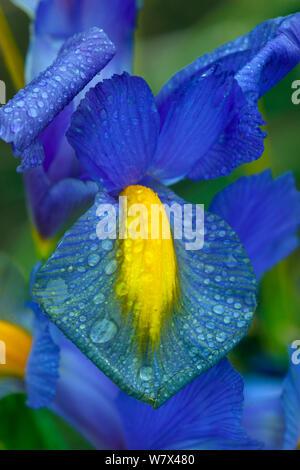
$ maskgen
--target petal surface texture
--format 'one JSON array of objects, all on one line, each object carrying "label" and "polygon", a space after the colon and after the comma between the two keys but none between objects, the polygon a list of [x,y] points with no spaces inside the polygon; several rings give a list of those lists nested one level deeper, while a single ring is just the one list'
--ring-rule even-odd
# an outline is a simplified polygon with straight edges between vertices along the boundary
[{"label": "petal surface texture", "polygon": [[[192,83],[197,81],[217,65],[220,71],[229,73],[236,81],[235,91],[231,93],[230,100],[231,108],[220,109],[220,114],[223,118],[223,128],[219,128],[219,133],[214,135],[213,130],[217,131],[212,110],[198,122],[198,126],[207,129],[200,148],[195,141],[189,144],[176,161],[177,170],[182,167],[181,177],[187,175],[193,180],[210,179],[230,174],[235,168],[244,163],[258,159],[263,153],[263,141],[267,134],[259,128],[264,123],[257,108],[257,100],[284,77],[300,60],[300,43],[299,39],[300,23],[300,13],[283,18],[278,18],[261,23],[249,33],[197,59],[191,64],[174,75],[161,90],[156,99],[162,122],[167,121],[178,98]],[[174,179],[174,168],[170,166],[162,159],[157,161],[154,173],[165,181]],[[196,125],[197,120],[193,113],[197,106],[185,119],[190,121],[190,128]],[[178,106],[178,115],[184,114],[184,107],[180,113],[181,106]],[[177,134],[173,136],[172,146],[175,146]],[[186,132],[184,142],[188,140],[190,134]],[[173,158],[171,151],[168,158]],[[192,155],[187,160],[188,152]],[[162,153],[166,155],[167,149]],[[184,124],[182,128],[184,133]]]},{"label": "petal surface texture", "polygon": [[300,195],[295,186],[295,182],[292,173],[287,173],[278,177],[277,179],[273,179],[270,169],[259,174],[241,178],[216,195],[211,204],[210,211],[221,216],[233,228],[240,238],[253,265],[256,274],[259,279],[265,272],[286,257],[297,248],[299,242],[297,231],[300,225]]},{"label": "petal surface texture", "polygon": [[[100,192],[93,207],[66,232],[55,252],[39,271],[34,289],[34,294],[52,321],[107,375],[128,394],[155,407],[159,407],[168,399],[195,377],[211,367],[229,352],[246,333],[250,325],[256,305],[256,281],[251,265],[237,236],[220,217],[210,214],[205,215],[205,232],[203,249],[186,250],[186,242],[192,242],[184,230],[184,238],[173,240],[178,267],[179,295],[161,331],[159,347],[154,350],[150,347],[144,348],[141,354],[132,311],[124,317],[122,304],[116,290],[116,283],[122,270],[118,249],[120,240],[102,239],[103,234],[107,237],[106,216],[102,214],[102,209],[118,212],[117,201]],[[180,209],[184,202],[169,191],[159,186],[158,195],[163,205],[177,202]],[[192,226],[194,217],[192,213],[186,225]],[[125,284],[137,285],[129,279],[122,279]],[[143,296],[153,296],[152,290]],[[157,259],[152,252],[153,262]],[[169,263],[164,269],[170,269]],[[151,266],[151,273],[156,267]],[[110,219],[110,230],[113,224]]]},{"label": "petal surface texture", "polygon": [[292,68],[296,66],[300,59],[299,35],[300,19],[300,12],[286,17],[280,17],[263,22],[258,25],[250,32],[218,48],[211,53],[206,54],[198,58],[191,64],[174,75],[161,90],[157,98],[158,106],[166,106],[165,102],[170,99],[174,91],[195,75],[218,63],[223,69],[234,73],[242,89],[250,94],[250,98],[256,98],[264,93],[288,73]]},{"label": "petal surface texture", "polygon": [[159,179],[168,179],[173,180],[187,175],[196,162],[202,159],[222,133],[228,120],[228,116],[235,103],[235,97],[239,92],[239,87],[232,74],[222,71],[220,67],[213,66],[203,74],[196,75],[175,91],[168,103],[160,109],[161,127],[157,150],[153,163],[152,173]]},{"label": "petal surface texture", "polygon": [[104,81],[89,91],[72,117],[72,123],[68,135],[69,141],[75,150],[79,160],[87,170],[90,176],[111,191],[121,190],[125,187],[139,182],[146,172],[151,163],[156,147],[159,128],[159,118],[152,93],[145,81],[138,77],[132,77],[125,73],[120,76],[115,75],[112,79]]},{"label": "petal surface texture", "polygon": [[70,1],[62,0],[44,0],[38,4],[35,15],[33,34],[26,63],[26,77],[28,82],[34,78],[54,60],[63,42],[69,37],[93,27],[98,27],[104,30],[117,48],[117,53],[107,68],[101,74],[101,78],[108,77],[115,73],[119,73],[132,68],[133,38],[137,9],[135,0],[74,0]]},{"label": "petal surface texture", "polygon": [[56,385],[58,378],[59,363],[60,359],[59,349],[52,339],[49,332],[50,324],[49,319],[42,313],[37,304],[33,303],[32,307],[35,312],[34,335],[34,339],[28,360],[26,371],[26,385],[28,397],[27,404],[33,408],[38,408],[50,406],[56,394]]},{"label": "petal surface texture", "polygon": [[122,392],[117,402],[124,428],[127,449],[150,449],[154,450],[163,449],[189,450],[196,449],[222,450],[227,449],[256,449],[261,447],[258,443],[249,439],[241,424],[243,404],[243,380],[226,359],[222,359],[218,364],[185,387],[158,410],[153,410],[148,406],[137,401]]},{"label": "petal surface texture", "polygon": [[24,178],[27,189],[31,215],[35,225],[39,228],[39,234],[46,239],[56,235],[62,231],[66,225],[72,223],[84,212],[90,207],[94,200],[98,188],[95,182],[89,181],[81,181],[75,178],[64,178],[52,184],[42,166],[28,170],[25,174]]},{"label": "petal surface texture", "polygon": [[72,100],[99,71],[106,65],[113,56],[115,51],[114,46],[102,30],[94,27],[88,31],[74,36],[65,42],[58,56],[52,65],[29,84],[24,90],[20,90],[0,111],[0,137],[7,142],[11,142],[16,156],[22,156],[20,170],[27,169],[41,164],[44,156],[43,149],[38,137],[41,132],[62,109],[69,104]]}]

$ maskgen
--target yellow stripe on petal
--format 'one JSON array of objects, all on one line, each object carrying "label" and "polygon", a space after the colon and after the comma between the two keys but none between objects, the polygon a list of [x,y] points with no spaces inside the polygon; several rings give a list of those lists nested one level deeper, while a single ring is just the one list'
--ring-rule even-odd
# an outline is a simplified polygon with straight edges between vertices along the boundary
[{"label": "yellow stripe on petal", "polygon": [[31,335],[21,328],[10,323],[0,320],[0,377],[6,377],[11,376],[24,378],[25,374],[25,368],[32,343],[32,339]]},{"label": "yellow stripe on petal", "polygon": [[116,295],[122,305],[122,311],[125,316],[132,315],[133,321],[141,351],[145,351],[148,346],[153,349],[159,346],[162,330],[176,303],[179,295],[177,264],[173,241],[168,218],[163,205],[157,195],[149,188],[137,185],[128,187],[119,195],[126,199],[127,207],[123,206],[121,213],[123,221],[123,230],[120,236],[117,254],[119,262],[119,273],[115,285]]}]

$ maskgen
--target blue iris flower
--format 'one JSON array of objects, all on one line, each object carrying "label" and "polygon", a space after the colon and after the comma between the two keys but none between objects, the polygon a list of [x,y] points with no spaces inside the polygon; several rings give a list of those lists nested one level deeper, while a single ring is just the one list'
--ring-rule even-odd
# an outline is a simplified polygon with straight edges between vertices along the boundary
[{"label": "blue iris flower", "polygon": [[[88,30],[92,26],[102,27],[117,48],[117,52],[107,66],[90,84],[95,84],[105,77],[109,77],[114,73],[120,73],[126,70],[131,72],[133,56],[133,35],[136,19],[136,10],[135,0],[78,0],[70,2],[63,0],[55,1],[49,0],[30,2],[19,1],[17,4],[30,11],[34,19],[31,41],[26,61],[26,80],[28,84],[50,65],[56,59],[57,55],[65,40],[77,33]],[[70,123],[70,117],[83,95],[79,94],[43,131],[39,137],[45,157],[42,165],[25,173],[24,180],[32,220],[39,235],[45,239],[56,237],[67,224],[73,221],[92,204],[97,189],[95,185],[85,173],[75,156],[74,151],[67,141],[65,133]],[[101,70],[103,66],[96,71]]]},{"label": "blue iris flower", "polygon": [[[100,203],[116,205],[115,197],[126,187],[139,184],[155,191],[163,203],[175,201],[181,206],[185,203],[163,185],[187,176],[193,179],[212,178],[230,173],[238,165],[257,158],[262,154],[264,134],[260,128],[262,121],[257,110],[257,99],[299,62],[299,14],[262,23],[249,34],[197,60],[170,80],[155,100],[145,80],[125,74],[116,76],[91,88],[73,115],[68,138],[87,174],[101,186],[93,206],[64,236],[54,253],[38,273],[34,293],[51,320],[100,368],[128,394],[155,407],[160,406],[195,377],[210,368],[229,352],[248,330],[255,308],[256,283],[252,268],[243,247],[235,233],[219,216],[212,213],[205,215],[205,242],[202,250],[186,252],[183,240],[174,242],[180,289],[180,302],[173,305],[170,319],[154,355],[139,356],[135,340],[135,332],[130,323],[123,322],[121,308],[117,301],[114,288],[119,272],[117,260],[117,244],[97,239],[96,228],[99,221],[96,210]],[[81,76],[79,63],[72,63],[80,42],[79,55],[84,68],[83,75],[87,78],[87,60],[92,49],[96,55],[100,69],[108,59],[108,50],[112,45],[102,38],[102,48],[85,47],[90,38],[99,40],[99,31],[95,29],[85,34],[82,47],[82,37],[70,40],[62,49],[55,64],[12,100],[0,113],[2,137],[11,142],[22,159],[23,170],[41,162],[39,137],[40,132],[70,100],[69,82],[75,78],[63,73],[62,67],[71,65],[80,72],[73,87],[72,98],[81,88],[77,80]],[[26,119],[22,129],[12,130],[13,123],[20,117],[20,99],[24,104],[24,112],[30,115],[36,97],[31,96],[37,84],[43,82],[52,90],[59,65],[64,84],[54,92],[57,104],[50,112],[38,111],[38,119]],[[267,269],[292,248],[290,234],[299,223],[292,221],[285,232],[288,246],[263,269]]]},{"label": "blue iris flower", "polygon": [[[34,313],[24,305],[27,297],[25,283],[19,271],[8,259],[0,256],[0,279],[2,288],[0,298],[1,312],[5,312],[5,318],[1,313],[0,326],[0,334],[2,338],[2,321],[8,322],[11,327],[11,343],[7,345],[8,354],[7,358],[8,364],[16,358],[14,353],[11,360],[9,352],[17,339],[21,351],[20,335],[14,338],[14,329],[19,332],[19,328],[34,335],[34,341],[27,362],[25,377],[6,376],[0,368],[0,397],[14,393],[27,393],[27,405],[34,408],[47,407],[63,418],[89,441],[97,449],[254,449],[262,447],[256,440],[249,439],[241,423],[243,404],[243,380],[226,359],[188,385],[157,411],[127,396],[94,365],[57,329],[41,311],[36,303],[30,303]],[[34,280],[36,268],[33,273]]]},{"label": "blue iris flower", "polygon": [[[52,325],[51,336],[54,340],[54,349],[59,343],[60,352],[59,375],[56,385],[54,398],[50,405],[51,409],[64,418],[90,442],[97,448],[109,449],[257,449],[262,446],[256,439],[249,439],[241,423],[243,406],[243,379],[225,358],[213,368],[196,379],[180,391],[158,410],[152,408],[130,397],[123,392],[100,371],[69,341],[64,338]],[[27,367],[27,388],[29,399],[35,399],[28,404],[35,405],[39,387],[41,375],[33,377],[32,373],[35,369],[31,358],[41,359],[38,342],[36,340]],[[47,375],[44,367],[44,379],[46,384]]]}]

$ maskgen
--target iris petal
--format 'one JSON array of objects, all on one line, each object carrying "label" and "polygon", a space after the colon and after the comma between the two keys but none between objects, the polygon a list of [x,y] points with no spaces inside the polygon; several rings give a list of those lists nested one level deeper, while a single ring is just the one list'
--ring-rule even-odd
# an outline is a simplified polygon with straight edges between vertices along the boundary
[{"label": "iris petal", "polygon": [[233,228],[240,238],[253,265],[256,274],[259,279],[265,271],[270,269],[277,263],[290,254],[298,245],[297,229],[300,224],[300,195],[295,186],[293,175],[288,172],[274,180],[269,169],[259,174],[241,178],[216,195],[211,204],[210,211],[221,216]]},{"label": "iris petal", "polygon": [[[257,109],[257,99],[283,78],[300,60],[300,45],[299,41],[300,19],[300,13],[283,18],[279,18],[261,23],[248,34],[241,37],[201,57],[173,76],[162,89],[156,99],[162,122],[166,119],[177,96],[185,90],[189,83],[195,80],[214,66],[218,65],[222,70],[231,73],[235,78],[238,84],[232,103],[231,109],[224,117],[226,121],[223,128],[210,147],[202,153],[192,145],[187,149],[192,151],[194,158],[185,159],[186,151],[177,157],[176,166],[189,171],[182,171],[182,175],[195,180],[210,179],[230,174],[238,165],[258,159],[263,153],[263,141],[267,134],[259,128],[264,123]],[[167,162],[162,162],[159,172],[165,181],[172,180],[173,176],[173,169],[169,167]],[[198,161],[194,155],[199,154]]]},{"label": "iris petal", "polygon": [[34,328],[34,342],[28,359],[26,371],[26,385],[28,397],[27,404],[33,408],[39,408],[49,406],[52,402],[56,393],[56,384],[58,377],[58,372],[60,356],[58,347],[53,341],[49,333],[49,320],[40,310],[37,304],[31,304],[36,316]]},{"label": "iris petal", "polygon": [[125,70],[132,70],[133,36],[137,10],[135,0],[75,0],[71,2],[67,0],[44,0],[39,3],[35,16],[34,30],[26,65],[26,77],[28,82],[34,78],[54,60],[60,47],[66,38],[95,26],[100,27],[106,32],[116,47],[117,53],[109,65],[101,75],[101,78],[109,77],[114,73],[121,73]]},{"label": "iris petal", "polygon": [[39,227],[39,232],[41,236],[47,239],[60,233],[67,225],[72,223],[83,213],[88,209],[93,202],[98,188],[95,182],[88,181],[84,182],[74,178],[65,178],[53,184],[48,177],[42,166],[28,170],[25,174],[25,182],[28,192],[28,197],[30,205],[31,215],[34,222],[35,226]]},{"label": "iris petal", "polygon": [[284,425],[283,411],[280,402],[280,396],[282,388],[281,380],[273,377],[257,376],[245,377],[245,394],[243,417],[243,425],[250,437],[261,441],[264,445],[264,449],[272,450],[281,448],[282,440]]},{"label": "iris petal", "polygon": [[[202,73],[208,68],[217,63],[225,70],[233,72],[243,90],[253,93],[252,97],[260,96],[275,84],[300,61],[300,52],[297,37],[300,21],[300,12],[286,17],[280,17],[262,22],[250,32],[218,48],[211,53],[201,56],[192,63],[177,73],[164,85],[157,98],[158,107],[166,106],[166,102],[172,99],[172,94],[188,80],[196,74]],[[272,74],[274,78],[270,81]]]},{"label": "iris petal", "polygon": [[[283,389],[281,397],[281,403],[284,415],[284,423],[285,423],[283,436],[282,449],[287,450],[292,449],[296,449],[300,438],[300,365],[291,361],[291,365],[283,383]],[[292,358],[293,351],[291,348],[290,353]],[[299,353],[297,353],[298,359],[299,357]]]},{"label": "iris petal", "polygon": [[90,177],[102,184],[109,190],[120,190],[126,186],[137,183],[144,175],[151,163],[156,147],[159,128],[159,118],[152,93],[145,81],[138,77],[132,77],[125,73],[120,76],[115,75],[111,80],[105,80],[89,91],[74,114],[68,136],[69,141],[76,151],[79,160],[89,173]]},{"label": "iris petal", "polygon": [[[100,221],[96,211],[100,203],[116,204],[115,200],[100,192],[94,205],[63,237],[56,251],[39,271],[34,289],[34,294],[52,321],[107,375],[127,393],[157,408],[195,377],[211,367],[229,352],[245,334],[249,326],[254,312],[256,287],[254,274],[243,248],[234,232],[218,217],[211,214],[206,217],[206,240],[202,250],[187,253],[181,241],[175,241],[182,295],[180,306],[175,307],[162,335],[160,348],[152,355],[146,354],[140,357],[134,329],[130,321],[124,321],[120,304],[115,294],[114,288],[118,273],[118,264],[116,254],[117,244],[110,240],[99,240],[95,232]],[[161,200],[182,202],[170,191],[159,193]]]},{"label": "iris petal", "polygon": [[161,129],[157,149],[153,163],[151,173],[161,180],[174,180],[186,175],[196,162],[202,159],[223,131],[233,104],[235,95],[239,88],[232,75],[222,72],[219,68],[213,67],[205,73],[192,78],[186,84],[175,91],[166,106],[160,109],[161,121]]},{"label": "iris petal", "polygon": [[93,27],[88,32],[79,34],[66,41],[54,63],[44,72],[35,79],[23,90],[19,91],[11,101],[0,110],[0,137],[7,142],[11,142],[16,156],[22,156],[22,161],[19,169],[23,170],[41,164],[43,157],[42,147],[38,140],[38,136],[54,117],[62,110],[109,61],[114,54],[114,47],[103,31]]},{"label": "iris petal", "polygon": [[241,424],[241,420],[243,404],[243,380],[230,364],[227,359],[223,359],[214,367],[186,386],[158,410],[153,410],[148,406],[137,401],[121,392],[117,402],[124,428],[127,449],[174,449],[178,450],[197,449],[213,449],[217,450],[232,449],[255,449],[260,448],[260,444],[248,438],[246,433]]}]

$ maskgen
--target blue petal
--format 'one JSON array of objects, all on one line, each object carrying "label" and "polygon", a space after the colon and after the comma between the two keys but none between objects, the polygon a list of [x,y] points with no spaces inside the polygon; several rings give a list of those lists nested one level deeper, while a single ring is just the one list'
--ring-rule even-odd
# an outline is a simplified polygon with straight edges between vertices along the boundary
[{"label": "blue petal", "polygon": [[87,170],[90,176],[111,191],[120,190],[129,185],[137,183],[145,174],[152,160],[156,147],[159,128],[159,118],[152,93],[145,81],[138,77],[132,77],[125,73],[120,76],[115,75],[111,80],[105,80],[89,91],[72,117],[72,123],[67,135],[70,142],[76,152],[78,159]]},{"label": "blue petal", "polygon": [[93,27],[88,32],[77,35],[67,40],[54,63],[44,72],[24,89],[18,92],[8,104],[0,109],[0,137],[7,142],[11,142],[16,156],[24,155],[21,164],[21,170],[36,166],[42,162],[41,146],[38,142],[38,137],[41,132],[58,113],[63,109],[108,62],[114,54],[114,47],[103,31]]},{"label": "blue petal", "polygon": [[[297,13],[281,19],[283,21],[273,20],[277,23],[278,27],[272,39],[265,43],[260,49],[242,69],[241,68],[235,77],[249,100],[255,100],[259,98],[276,84],[291,70],[300,62],[300,13]],[[261,36],[266,33],[259,30],[257,34],[256,41],[260,42]]]},{"label": "blue petal", "polygon": [[[109,380],[98,368],[83,355],[77,347],[63,337],[57,340],[57,333],[55,339],[60,348],[60,376],[57,382],[55,399],[51,405],[51,409],[64,419],[93,445],[98,449],[121,449],[124,447],[123,434],[117,408],[116,409],[115,400],[119,390],[114,383]],[[55,334],[53,324],[52,326],[52,337]]]},{"label": "blue petal", "polygon": [[[114,401],[120,390],[79,351],[49,320],[35,302],[30,305],[36,314],[34,342],[27,367],[26,381],[28,397],[28,405],[34,408],[47,406],[64,419],[87,439],[94,446],[101,449],[123,448],[123,438],[117,411]],[[30,283],[32,287],[42,262],[36,264],[32,271]],[[0,394],[4,387],[0,384]]]},{"label": "blue petal", "polygon": [[104,30],[116,46],[117,52],[107,69],[102,73],[101,78],[108,77],[115,73],[120,73],[125,70],[132,71],[133,35],[137,10],[135,0],[75,0],[71,2],[67,0],[45,0],[39,3],[35,18],[33,35],[27,60],[26,71],[27,80],[31,81],[54,60],[60,47],[66,38],[95,26],[100,27]]},{"label": "blue petal", "polygon": [[231,113],[228,117],[227,123],[223,131],[216,141],[205,155],[193,166],[189,172],[188,177],[193,180],[210,179],[228,175],[238,166],[257,159],[261,156],[264,150],[264,140],[266,133],[259,127],[264,124],[256,105],[252,105],[247,103],[245,98],[241,92],[237,90],[235,97],[234,104]]},{"label": "blue petal", "polygon": [[45,238],[50,238],[61,232],[66,226],[71,224],[90,207],[94,200],[98,188],[96,184],[90,181],[84,182],[74,178],[65,178],[55,183],[51,183],[42,166],[28,170],[25,174],[25,183],[27,190],[29,205],[33,221],[39,232]]},{"label": "blue petal", "polygon": [[56,392],[56,384],[58,379],[59,359],[60,361],[59,349],[53,341],[49,332],[49,319],[42,313],[37,304],[33,303],[32,307],[35,312],[36,317],[34,325],[34,339],[31,351],[27,362],[26,373],[26,387],[28,396],[27,405],[33,408],[39,408],[48,406],[53,402]]},{"label": "blue petal", "polygon": [[236,95],[240,96],[241,92],[232,75],[222,72],[219,68],[213,67],[204,74],[196,76],[174,92],[168,103],[160,108],[161,122],[161,130],[157,149],[153,163],[152,174],[162,180],[172,180],[186,176],[196,163],[202,160],[214,143],[223,132],[235,100]]},{"label": "blue petal", "polygon": [[[296,449],[298,445],[300,437],[300,364],[294,364],[291,360],[291,365],[283,383],[283,389],[281,397],[281,404],[283,409],[285,424],[283,436],[282,449],[287,450],[292,449]],[[291,348],[291,356],[293,352]]]},{"label": "blue petal", "polygon": [[118,405],[124,428],[127,449],[150,449],[154,450],[167,449],[185,450],[190,449],[213,449],[217,450],[230,449],[256,449],[261,447],[258,443],[249,439],[241,424],[243,404],[243,380],[230,364],[227,359],[223,359],[214,367],[196,379],[180,391],[158,410],[154,410],[148,406],[137,401],[122,392],[118,400]]},{"label": "blue petal", "polygon": [[300,225],[300,196],[296,188],[292,173],[287,173],[273,180],[271,173],[268,169],[260,174],[247,177],[243,177],[216,195],[211,204],[210,211],[222,217],[235,231],[241,240],[252,263],[257,277],[261,277],[263,273],[287,256],[298,246],[297,230]]},{"label": "blue petal", "polygon": [[264,449],[271,450],[281,449],[282,445],[282,439],[284,428],[284,417],[282,407],[280,403],[280,397],[282,390],[282,383],[280,379],[269,377],[264,377],[254,376],[245,378],[245,396],[243,416],[243,425],[249,436],[253,439],[260,441],[264,444]]},{"label": "blue petal", "polygon": [[[230,112],[226,113],[224,126],[209,147],[205,146],[201,154],[194,144],[189,143],[189,149],[192,155],[187,160],[183,162],[188,151],[183,151],[178,155],[177,166],[182,165],[182,169],[189,168],[186,172],[182,172],[182,177],[186,174],[192,179],[209,179],[227,175],[235,168],[241,164],[255,160],[260,157],[263,152],[263,141],[266,135],[260,128],[263,122],[257,108],[257,99],[284,77],[300,60],[300,44],[299,40],[300,26],[300,13],[283,18],[279,18],[261,23],[250,33],[235,40],[198,59],[193,63],[176,74],[169,81],[162,89],[156,99],[162,122],[166,119],[175,100],[188,86],[191,81],[195,80],[218,63],[221,70],[231,73],[235,78],[238,84]],[[172,180],[173,170],[169,170],[168,162],[164,171],[160,169],[158,173],[165,181]],[[200,159],[195,160],[195,152],[199,152]]]},{"label": "blue petal", "polygon": [[158,107],[166,106],[166,102],[172,99],[172,94],[189,79],[196,74],[201,73],[216,63],[220,64],[223,69],[233,72],[244,92],[249,94],[250,99],[259,97],[286,75],[300,60],[299,37],[300,12],[294,15],[268,20],[260,24],[249,33],[238,38],[197,59],[191,64],[174,75],[162,89],[157,98]]},{"label": "blue petal", "polygon": [[[34,294],[51,320],[107,375],[127,393],[140,400],[158,407],[195,377],[211,367],[229,352],[245,334],[250,324],[255,308],[256,283],[250,263],[235,233],[218,217],[211,214],[206,217],[206,239],[202,250],[187,252],[183,244],[186,240],[175,242],[181,288],[181,304],[174,307],[174,312],[162,338],[160,348],[151,359],[140,357],[137,344],[134,340],[135,331],[130,322],[124,322],[121,307],[115,296],[114,286],[118,270],[116,254],[117,244],[110,240],[99,241],[96,234],[99,217],[97,213],[98,204],[116,204],[115,200],[99,192],[93,207],[64,235],[55,252],[38,273]],[[163,201],[182,201],[170,191],[160,191],[159,195]]]}]

